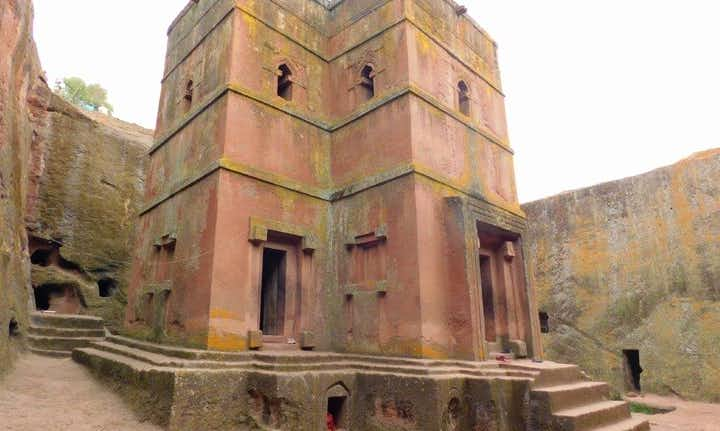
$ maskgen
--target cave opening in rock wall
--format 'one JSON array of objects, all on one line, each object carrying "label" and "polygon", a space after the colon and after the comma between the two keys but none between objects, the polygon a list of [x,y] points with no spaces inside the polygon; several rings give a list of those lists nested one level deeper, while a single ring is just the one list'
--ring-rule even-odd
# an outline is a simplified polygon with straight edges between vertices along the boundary
[{"label": "cave opening in rock wall", "polygon": [[641,374],[643,370],[640,363],[640,359],[639,350],[635,349],[627,349],[623,351],[623,358],[626,389],[630,391],[641,392]]},{"label": "cave opening in rock wall", "polygon": [[15,318],[11,318],[9,324],[8,333],[10,338],[11,337],[12,338],[20,336],[20,334],[19,325]]},{"label": "cave opening in rock wall", "polygon": [[111,278],[105,278],[98,281],[99,296],[105,298],[109,298],[114,296],[117,291],[117,281]]},{"label": "cave opening in rock wall", "polygon": [[52,254],[54,250],[50,249],[39,249],[32,253],[30,258],[32,264],[46,267],[50,265],[50,259]]},{"label": "cave opening in rock wall", "polygon": [[81,298],[76,288],[71,284],[61,284],[49,283],[38,286],[34,288],[34,296],[37,310],[42,311],[52,311],[64,314],[75,314],[79,312],[82,307],[82,303]]}]

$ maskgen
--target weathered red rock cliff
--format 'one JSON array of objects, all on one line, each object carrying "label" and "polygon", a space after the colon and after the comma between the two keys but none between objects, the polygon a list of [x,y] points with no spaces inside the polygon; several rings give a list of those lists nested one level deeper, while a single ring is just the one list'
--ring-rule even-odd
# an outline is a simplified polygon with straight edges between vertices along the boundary
[{"label": "weathered red rock cliff", "polygon": [[28,321],[29,281],[29,261],[27,253],[27,239],[23,221],[26,198],[28,170],[32,137],[32,128],[29,117],[28,97],[33,87],[38,84],[41,71],[35,45],[32,39],[32,22],[33,12],[31,3],[26,0],[6,0],[0,3],[0,372],[4,371],[12,360],[12,351],[20,342],[20,328],[26,326]]},{"label": "weathered red rock cliff", "polygon": [[7,0],[0,3],[0,373],[11,363],[12,352],[23,345],[30,310],[47,308],[60,312],[97,314],[112,322],[120,316],[125,303],[124,288],[125,273],[132,249],[132,234],[144,181],[144,155],[152,140],[152,131],[101,115],[81,111],[51,92],[44,79],[32,35],[33,8],[31,0]]},{"label": "weathered red rock cliff", "polygon": [[618,390],[631,389],[625,371],[625,351],[637,350],[642,368],[640,383],[643,390],[662,393],[675,392],[690,398],[720,401],[720,247],[720,148],[697,154],[676,164],[638,176],[566,193],[524,205],[530,224],[526,242],[532,281],[537,288],[541,311],[548,312],[551,332],[544,336],[544,345],[549,359],[579,364],[597,379],[611,381]]}]

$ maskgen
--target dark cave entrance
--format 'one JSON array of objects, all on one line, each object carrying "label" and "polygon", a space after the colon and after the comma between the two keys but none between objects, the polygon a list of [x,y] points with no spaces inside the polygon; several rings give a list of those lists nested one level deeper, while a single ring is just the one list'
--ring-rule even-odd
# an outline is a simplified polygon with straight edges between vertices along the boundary
[{"label": "dark cave entrance", "polygon": [[51,249],[39,249],[32,253],[30,258],[32,264],[41,266],[46,267],[50,265],[50,260],[55,250]]},{"label": "dark cave entrance", "polygon": [[109,278],[105,278],[98,281],[99,296],[103,298],[108,298],[114,296],[117,290],[117,284],[116,280]]},{"label": "dark cave entrance", "polygon": [[11,318],[9,324],[8,333],[11,338],[19,337],[20,335],[19,325],[15,318]]},{"label": "dark cave entrance", "polygon": [[75,287],[71,284],[50,284],[44,284],[34,288],[34,294],[36,309],[40,311],[52,311],[63,314],[77,314],[80,310],[82,306],[82,301]]},{"label": "dark cave entrance", "polygon": [[628,391],[641,392],[641,374],[643,370],[640,363],[640,359],[639,350],[635,349],[627,349],[623,351],[623,359],[626,388]]}]

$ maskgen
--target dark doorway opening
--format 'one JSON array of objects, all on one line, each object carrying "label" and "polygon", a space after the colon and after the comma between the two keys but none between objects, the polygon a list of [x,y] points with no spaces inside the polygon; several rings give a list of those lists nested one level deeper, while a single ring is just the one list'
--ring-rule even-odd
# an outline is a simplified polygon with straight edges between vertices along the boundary
[{"label": "dark doorway opening", "polygon": [[623,350],[624,367],[626,386],[628,390],[639,392],[641,391],[641,374],[643,371],[640,362],[639,350],[635,349]]},{"label": "dark doorway opening", "polygon": [[34,293],[36,305],[37,310],[45,311],[50,309],[51,302],[51,298],[56,297],[64,296],[65,292],[65,287],[60,285],[43,285],[34,289]]},{"label": "dark doorway opening", "polygon": [[9,337],[16,337],[20,336],[19,324],[18,323],[15,318],[11,318],[10,322],[9,323]]},{"label": "dark doorway opening", "polygon": [[74,314],[78,312],[83,304],[82,299],[74,285],[68,284],[45,284],[34,288],[34,294],[36,305],[36,309],[42,311],[52,310],[59,313],[70,314]]},{"label": "dark doorway opening", "polygon": [[480,256],[480,276],[484,315],[485,321],[485,329],[486,341],[492,342],[496,342],[495,314],[492,269],[492,259],[488,256]]},{"label": "dark doorway opening", "polygon": [[117,290],[117,282],[113,279],[109,278],[105,278],[98,281],[99,295],[100,297],[107,298],[114,296]]},{"label": "dark doorway opening", "polygon": [[333,430],[340,431],[345,429],[345,406],[347,398],[345,397],[329,397],[327,405],[327,426],[328,430]]},{"label": "dark doorway opening", "polygon": [[285,283],[286,261],[286,252],[267,248],[263,252],[261,295],[260,328],[264,335],[283,335],[284,330],[285,310]]},{"label": "dark doorway opening", "polygon": [[539,313],[539,317],[541,333],[550,333],[549,317],[548,313],[544,312],[545,311],[540,311]]},{"label": "dark doorway opening", "polygon": [[46,267],[50,265],[50,260],[52,253],[53,255],[54,250],[50,249],[39,249],[32,254],[30,258],[32,264],[41,266]]}]

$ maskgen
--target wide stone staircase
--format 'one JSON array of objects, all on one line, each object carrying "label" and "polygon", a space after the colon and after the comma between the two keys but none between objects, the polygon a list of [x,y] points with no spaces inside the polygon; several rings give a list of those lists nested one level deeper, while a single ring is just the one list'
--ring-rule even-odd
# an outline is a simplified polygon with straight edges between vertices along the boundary
[{"label": "wide stone staircase", "polygon": [[101,342],[105,337],[105,331],[102,319],[98,317],[75,315],[69,315],[41,312],[31,314],[31,325],[28,332],[28,342],[33,353],[54,357],[70,357],[74,348],[86,347],[96,342]]},{"label": "wide stone staircase", "polygon": [[650,427],[647,421],[632,417],[628,402],[611,400],[608,383],[589,381],[577,366],[547,362],[538,363],[522,361],[499,364],[501,368],[528,371],[536,374],[531,391],[531,408],[536,427],[540,430],[575,431],[649,431]]}]

